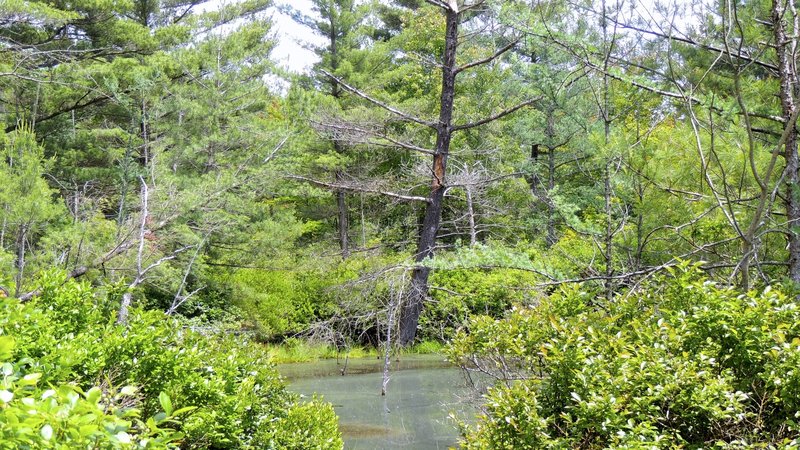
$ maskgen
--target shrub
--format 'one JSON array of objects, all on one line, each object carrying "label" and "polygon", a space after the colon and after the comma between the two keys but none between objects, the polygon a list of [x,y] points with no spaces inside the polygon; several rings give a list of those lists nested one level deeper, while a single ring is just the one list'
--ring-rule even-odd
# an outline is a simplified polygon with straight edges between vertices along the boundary
[{"label": "shrub", "polygon": [[800,404],[800,310],[796,300],[775,289],[744,293],[709,282],[690,268],[683,267],[637,291],[624,293],[602,308],[591,306],[603,302],[578,289],[566,289],[545,299],[536,307],[518,307],[505,319],[474,317],[449,348],[450,357],[464,366],[486,372],[503,380],[487,392],[485,412],[476,425],[465,431],[465,447],[523,449],[562,448],[799,448],[800,438],[798,423]]},{"label": "shrub", "polygon": [[511,269],[498,269],[492,270],[476,268],[434,271],[431,282],[434,287],[431,291],[431,300],[426,306],[420,318],[420,336],[423,338],[445,340],[454,334],[455,330],[465,324],[470,315],[481,314],[497,318],[502,317],[512,304],[531,301],[528,289],[535,279],[530,273]]},{"label": "shrub", "polygon": [[[1,447],[9,443],[10,448],[39,447],[162,448],[170,446],[188,448],[280,448],[296,435],[296,442],[316,443],[317,448],[342,448],[332,406],[318,401],[308,406],[298,405],[296,396],[287,391],[262,347],[240,338],[220,335],[206,336],[183,326],[182,322],[153,311],[133,310],[128,328],[114,324],[115,302],[85,285],[51,276],[43,282],[42,295],[26,305],[8,298],[0,303],[0,361],[6,376],[0,397],[9,399],[0,410]],[[314,428],[309,428],[305,421],[318,421]]]}]

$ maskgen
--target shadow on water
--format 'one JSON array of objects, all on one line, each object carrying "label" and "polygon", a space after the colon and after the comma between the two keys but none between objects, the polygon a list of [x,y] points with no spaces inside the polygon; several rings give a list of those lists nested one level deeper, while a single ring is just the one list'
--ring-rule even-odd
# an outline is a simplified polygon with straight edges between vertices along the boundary
[{"label": "shadow on water", "polygon": [[415,356],[392,361],[390,381],[386,398],[380,395],[382,376],[382,361],[377,359],[349,360],[346,375],[341,375],[342,361],[329,360],[310,363],[280,365],[279,370],[289,382],[289,389],[307,397],[317,394],[333,404],[339,418],[346,449],[378,450],[383,449],[444,449],[456,447],[459,435],[455,422],[449,417],[452,413],[461,420],[474,416],[475,410],[466,400],[471,392],[467,387],[460,370],[443,361],[441,357]]}]

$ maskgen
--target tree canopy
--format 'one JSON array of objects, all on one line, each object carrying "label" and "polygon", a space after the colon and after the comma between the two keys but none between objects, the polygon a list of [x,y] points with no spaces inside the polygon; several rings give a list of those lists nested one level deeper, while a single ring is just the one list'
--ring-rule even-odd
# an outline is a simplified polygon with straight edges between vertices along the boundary
[{"label": "tree canopy", "polygon": [[[182,326],[245,334],[260,344],[307,337],[339,349],[359,345],[409,346],[424,340],[451,342],[450,357],[465,366],[481,367],[505,384],[488,395],[493,405],[465,437],[474,448],[636,448],[633,440],[668,442],[677,447],[699,448],[717,441],[796,445],[797,428],[788,416],[798,390],[768,393],[793,360],[798,321],[779,312],[796,306],[800,272],[800,158],[798,154],[798,14],[794,3],[780,0],[637,4],[622,1],[434,0],[312,0],[310,11],[266,0],[243,0],[225,3],[190,0],[59,1],[9,0],[0,3],[0,299],[9,317],[0,322],[0,353],[15,375],[9,394],[44,385],[24,382],[39,360],[64,350],[16,337],[3,341],[21,315],[30,314],[67,336],[65,301],[80,309],[100,308],[75,332],[89,343],[97,325],[122,340],[127,328],[135,337],[161,314]],[[161,413],[182,421],[158,396],[166,385],[142,381],[121,355],[104,355],[125,376],[92,366],[53,364],[64,373],[40,375],[54,386],[56,404],[78,395],[88,415],[98,405],[92,377],[117,375],[143,393],[127,426],[108,408],[99,417],[133,436],[163,440],[164,445],[203,445],[193,433],[214,420],[216,402],[185,395],[171,399],[200,408],[174,429],[146,429],[148,417]],[[292,73],[275,63],[275,12],[279,10],[320,40],[309,47],[318,59],[306,73]],[[239,411],[224,417],[214,438],[233,447],[286,441],[302,448],[293,432],[232,431]],[[658,383],[636,378],[641,395],[614,390],[637,376],[628,358],[644,365],[666,361]],[[288,396],[263,414],[278,420],[313,420]],[[710,391],[650,392],[674,387],[681,376],[707,380]],[[341,446],[331,413],[321,412],[319,437]],[[168,345],[158,359],[202,336],[180,337],[158,327]],[[652,412],[675,403],[689,415],[668,419]],[[761,325],[772,330],[743,344],[738,333]],[[744,427],[759,426],[748,438],[724,434],[725,427]],[[694,288],[705,293],[697,304],[680,303]],[[749,415],[758,400],[769,407],[756,419]],[[67,436],[69,429],[41,429],[41,435]],[[598,433],[595,414],[614,421]],[[721,333],[701,342],[692,339],[713,328]],[[523,342],[504,342],[503,334],[526,336]],[[504,374],[480,365],[503,362]],[[750,309],[768,315],[762,323],[750,315]],[[99,432],[98,443],[121,438]],[[666,341],[665,348],[649,348],[657,337]],[[734,318],[705,317],[711,309]],[[738,373],[744,364],[762,372]],[[591,383],[611,385],[591,392]],[[102,396],[128,395],[109,389]]]}]

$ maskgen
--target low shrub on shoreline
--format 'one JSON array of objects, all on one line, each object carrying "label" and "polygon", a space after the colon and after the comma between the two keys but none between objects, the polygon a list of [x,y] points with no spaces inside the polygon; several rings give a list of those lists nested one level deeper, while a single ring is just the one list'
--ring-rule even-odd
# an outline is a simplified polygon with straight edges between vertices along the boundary
[{"label": "low shrub on shoreline", "polygon": [[598,449],[687,448],[775,448],[790,449],[800,447],[800,310],[797,299],[774,289],[746,293],[716,285],[689,268],[680,269],[634,292],[622,293],[610,304],[578,288],[565,289],[533,307],[518,307],[505,318],[474,317],[449,348],[450,357],[467,368],[488,374],[498,380],[485,396],[484,412],[476,426],[465,427],[465,448],[520,449],[568,448]]},{"label": "low shrub on shoreline", "polygon": [[206,336],[183,327],[180,321],[154,311],[133,310],[127,327],[115,324],[113,295],[102,295],[86,285],[50,276],[39,297],[24,305],[13,299],[0,299],[0,363],[4,375],[0,392],[0,448],[222,448],[341,449],[342,443],[333,407],[316,399],[309,403],[298,403],[298,397],[287,390],[262,347],[243,338],[218,335]]}]

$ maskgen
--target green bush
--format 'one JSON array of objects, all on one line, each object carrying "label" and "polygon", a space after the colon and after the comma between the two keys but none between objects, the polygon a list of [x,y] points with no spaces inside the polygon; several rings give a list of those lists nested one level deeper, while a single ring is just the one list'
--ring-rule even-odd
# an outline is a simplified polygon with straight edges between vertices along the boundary
[{"label": "green bush", "polygon": [[433,272],[432,279],[431,301],[427,304],[420,319],[420,335],[424,338],[444,340],[453,335],[456,329],[464,325],[471,315],[480,314],[498,318],[503,316],[514,303],[529,301],[527,288],[533,281],[531,274],[516,270],[506,269],[489,270],[479,269],[461,269],[456,270]]},{"label": "green bush", "polygon": [[502,381],[487,392],[485,411],[476,425],[465,430],[466,448],[538,449],[545,448],[627,448],[800,448],[800,319],[800,307],[795,299],[772,288],[746,294],[708,282],[691,269],[679,269],[639,290],[618,295],[615,301],[600,308],[593,306],[603,301],[576,289],[565,289],[534,307],[518,307],[505,319],[475,316],[447,350],[454,360],[497,377]]},{"label": "green bush", "polygon": [[259,440],[263,442],[270,442],[272,448],[288,450],[325,450],[333,448],[342,448],[342,443],[338,429],[338,419],[330,405],[326,404],[315,399],[311,402],[295,405],[289,408],[286,414],[278,420],[275,426],[269,428],[265,427],[259,432]]},{"label": "green bush", "polygon": [[269,271],[249,269],[241,269],[232,277],[237,304],[244,312],[247,318],[253,322],[262,338],[266,340],[296,334],[304,330],[312,322],[326,317],[332,314],[335,301],[332,291],[336,274],[319,272]]},{"label": "green bush", "polygon": [[[343,447],[331,405],[320,402],[298,406],[296,396],[288,392],[260,346],[242,339],[223,335],[206,336],[159,312],[133,310],[128,328],[114,324],[115,302],[84,285],[51,275],[43,283],[42,295],[25,305],[11,299],[0,300],[0,362],[5,376],[0,394],[0,448],[166,448],[288,448],[283,443],[296,442],[315,448],[333,449]],[[310,420],[317,424],[312,429],[306,425]]]},{"label": "green bush", "polygon": [[343,261],[340,257],[308,259],[302,263],[296,262],[284,263],[294,268],[287,270],[236,269],[225,282],[233,286],[234,301],[245,317],[255,328],[261,340],[274,343],[306,333],[313,324],[333,319],[344,324],[338,329],[342,334],[341,339],[336,342],[332,340],[325,342],[334,346],[343,344],[342,339],[349,344],[363,341],[363,332],[375,323],[357,324],[351,318],[382,307],[379,303],[386,298],[385,283],[377,282],[357,282],[360,277],[372,278],[370,274],[383,270],[389,265],[398,264],[401,258],[396,255],[375,255],[362,258],[351,258]]}]

